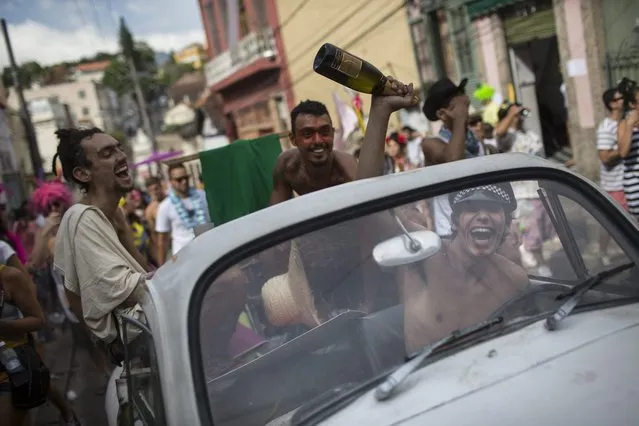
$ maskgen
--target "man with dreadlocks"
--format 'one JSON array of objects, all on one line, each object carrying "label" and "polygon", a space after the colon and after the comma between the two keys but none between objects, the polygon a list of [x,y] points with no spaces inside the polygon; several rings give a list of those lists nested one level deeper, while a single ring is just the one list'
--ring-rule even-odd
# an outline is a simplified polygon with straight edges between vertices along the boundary
[{"label": "man with dreadlocks", "polygon": [[119,327],[113,314],[126,313],[138,318],[141,314],[138,299],[146,278],[148,266],[144,257],[137,251],[131,230],[118,206],[119,200],[134,187],[126,155],[118,141],[97,128],[87,129],[61,129],[56,132],[59,142],[56,155],[60,160],[64,177],[67,181],[78,185],[83,194],[82,199],[66,211],[61,221],[55,243],[54,267],[64,278],[64,283],[72,310],[82,319],[114,362],[118,364],[122,361]]}]

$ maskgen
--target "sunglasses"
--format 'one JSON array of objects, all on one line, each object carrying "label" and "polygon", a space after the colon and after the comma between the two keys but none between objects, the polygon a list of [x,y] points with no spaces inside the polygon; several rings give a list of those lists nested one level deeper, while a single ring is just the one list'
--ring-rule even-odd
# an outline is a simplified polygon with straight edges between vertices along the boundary
[{"label": "sunglasses", "polygon": [[180,177],[174,178],[173,180],[179,183],[188,182],[189,178],[189,176],[182,176]]}]

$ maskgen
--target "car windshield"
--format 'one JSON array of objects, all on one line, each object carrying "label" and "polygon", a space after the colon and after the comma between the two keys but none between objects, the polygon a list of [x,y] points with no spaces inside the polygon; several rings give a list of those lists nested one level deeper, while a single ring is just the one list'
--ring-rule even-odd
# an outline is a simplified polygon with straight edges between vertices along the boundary
[{"label": "car windshield", "polygon": [[[623,249],[622,235],[600,210],[569,186],[558,182],[529,180],[467,186],[433,198],[417,200],[327,226],[319,219],[313,230],[245,258],[211,281],[203,302],[200,323],[201,352],[212,418],[216,425],[262,425],[337,388],[358,385],[405,362],[406,357],[458,329],[471,326],[498,312],[506,321],[532,317],[558,308],[557,296],[596,273],[631,261]],[[581,300],[582,305],[637,296],[632,279],[638,273],[634,268],[611,278]],[[610,213],[615,208],[611,201],[606,201]],[[520,297],[538,288],[531,297]]]}]

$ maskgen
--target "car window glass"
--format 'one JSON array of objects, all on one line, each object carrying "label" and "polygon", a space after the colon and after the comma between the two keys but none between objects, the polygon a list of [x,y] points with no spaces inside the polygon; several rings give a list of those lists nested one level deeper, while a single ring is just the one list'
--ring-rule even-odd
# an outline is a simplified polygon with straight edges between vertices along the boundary
[{"label": "car window glass", "polygon": [[[405,357],[453,331],[477,323],[534,288],[546,288],[543,292],[514,304],[502,314],[508,322],[541,314],[558,308],[557,295],[578,283],[584,277],[608,267],[599,253],[600,238],[608,235],[610,262],[622,263],[630,259],[608,231],[615,224],[598,222],[589,210],[595,208],[583,201],[570,186],[554,182],[530,180],[492,183],[479,186],[471,183],[449,194],[402,204],[308,232],[242,259],[211,281],[202,302],[199,329],[203,370],[195,373],[206,380],[209,406],[216,425],[263,425],[337,387],[359,384],[405,361]],[[610,279],[610,286],[589,293],[586,303],[622,298],[635,288],[625,277]],[[403,233],[402,226],[421,244],[420,258],[409,251],[410,241]],[[626,293],[614,293],[615,284]]]}]

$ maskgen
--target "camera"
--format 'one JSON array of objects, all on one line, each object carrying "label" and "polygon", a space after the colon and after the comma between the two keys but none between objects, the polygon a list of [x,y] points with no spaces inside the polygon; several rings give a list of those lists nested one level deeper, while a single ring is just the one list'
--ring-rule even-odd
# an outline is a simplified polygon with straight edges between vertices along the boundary
[{"label": "camera", "polygon": [[627,111],[631,109],[630,105],[635,103],[635,94],[637,90],[637,83],[634,81],[624,76],[617,86],[617,91],[622,95],[624,102],[624,110]]}]

